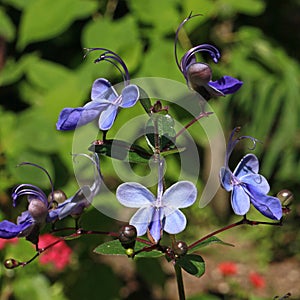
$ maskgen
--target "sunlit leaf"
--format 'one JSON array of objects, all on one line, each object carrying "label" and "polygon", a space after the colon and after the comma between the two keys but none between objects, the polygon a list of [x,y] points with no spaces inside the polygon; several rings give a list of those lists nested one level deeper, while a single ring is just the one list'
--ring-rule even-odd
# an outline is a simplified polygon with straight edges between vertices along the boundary
[{"label": "sunlit leaf", "polygon": [[193,247],[189,249],[189,252],[194,252],[201,248],[206,247],[212,244],[216,244],[217,243],[223,245],[230,246],[234,247],[234,245],[229,243],[224,242],[220,239],[214,236],[213,236],[209,238],[200,243]]}]

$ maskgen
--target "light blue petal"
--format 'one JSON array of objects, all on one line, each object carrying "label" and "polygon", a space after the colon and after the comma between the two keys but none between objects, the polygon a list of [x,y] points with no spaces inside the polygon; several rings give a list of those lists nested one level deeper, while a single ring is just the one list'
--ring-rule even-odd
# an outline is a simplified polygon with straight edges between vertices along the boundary
[{"label": "light blue petal", "polygon": [[233,173],[236,177],[240,178],[243,176],[251,174],[257,174],[259,170],[259,162],[257,158],[254,154],[248,154],[244,156],[239,163]]},{"label": "light blue petal", "polygon": [[235,214],[240,215],[244,215],[249,211],[250,207],[250,198],[241,185],[234,185],[231,197],[231,203]]},{"label": "light blue petal", "polygon": [[176,209],[171,209],[167,207],[164,207],[163,210],[165,218],[165,221],[163,230],[169,233],[170,234],[176,234],[184,230],[186,226],[187,221],[185,216],[180,210]]},{"label": "light blue petal", "polygon": [[148,227],[150,235],[154,240],[157,244],[160,239],[161,239],[162,233],[162,222],[163,224],[162,216],[163,218],[162,212],[162,208],[156,208],[153,210],[153,214],[151,220],[151,221]]},{"label": "light blue petal", "polygon": [[132,182],[122,183],[117,189],[116,192],[116,196],[119,202],[123,205],[127,207],[135,208],[139,208],[145,206],[149,206],[153,205],[156,199],[152,193],[146,188],[142,185],[138,183]]},{"label": "light blue petal", "polygon": [[249,189],[253,190],[257,193],[266,194],[269,192],[270,188],[270,187],[265,177],[259,174],[254,174],[252,175],[248,175],[240,178],[241,181],[245,184],[246,184]]},{"label": "light blue petal", "polygon": [[104,99],[109,100],[109,102],[113,102],[118,96],[118,95],[114,88],[112,87],[110,82],[104,78],[100,78],[96,80],[95,80],[92,86],[91,97],[92,100],[97,100],[101,98]]},{"label": "light blue petal", "polygon": [[197,198],[197,190],[194,184],[188,181],[181,181],[176,183],[167,189],[164,193],[162,197],[162,205],[164,206],[176,208],[183,208],[191,206],[196,200]]},{"label": "light blue petal", "polygon": [[147,231],[148,227],[154,213],[155,208],[150,206],[148,207],[143,207],[138,210],[133,216],[130,221],[129,224],[134,226],[137,230],[137,235],[140,236],[144,235]]},{"label": "light blue petal", "polygon": [[109,130],[112,126],[116,117],[118,107],[114,105],[109,105],[106,110],[105,110],[100,114],[99,123],[99,128],[102,130]]},{"label": "light blue petal", "polygon": [[131,107],[135,105],[139,98],[139,90],[137,86],[135,85],[127,85],[122,91],[122,102],[120,106],[120,107],[125,108]]},{"label": "light blue petal", "polygon": [[231,191],[233,187],[232,186],[231,180],[233,175],[231,171],[227,168],[223,167],[220,170],[219,177],[220,175],[220,181],[223,188],[227,191]]}]

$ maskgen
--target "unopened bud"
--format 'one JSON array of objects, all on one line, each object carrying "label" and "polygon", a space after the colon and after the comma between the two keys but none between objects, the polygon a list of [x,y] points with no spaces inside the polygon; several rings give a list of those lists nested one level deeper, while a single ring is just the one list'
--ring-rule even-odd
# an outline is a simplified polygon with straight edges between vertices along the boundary
[{"label": "unopened bud", "polygon": [[64,202],[67,198],[66,194],[61,190],[57,190],[53,191],[53,193],[50,193],[48,197],[48,202],[56,201],[54,202],[59,203],[60,203]]},{"label": "unopened bud", "polygon": [[29,212],[33,218],[37,223],[42,223],[45,221],[48,211],[48,209],[44,202],[42,200],[35,198],[33,199],[31,199],[29,204],[28,209]]},{"label": "unopened bud", "polygon": [[8,269],[13,269],[19,266],[21,264],[18,261],[12,258],[8,259],[7,258],[4,262],[4,266]]},{"label": "unopened bud", "polygon": [[188,248],[187,244],[183,241],[177,241],[175,245],[173,250],[176,255],[181,256],[186,254],[188,250]]},{"label": "unopened bud", "polygon": [[212,71],[210,67],[206,64],[202,63],[195,63],[190,65],[187,71],[187,74],[188,80],[192,88],[197,91],[197,88],[206,84],[212,79]]},{"label": "unopened bud", "polygon": [[277,197],[281,202],[283,206],[288,206],[292,203],[293,199],[293,193],[290,191],[286,189],[285,189],[278,192]]},{"label": "unopened bud", "polygon": [[126,253],[128,257],[133,257],[134,255],[134,249],[130,248],[129,248],[127,249],[126,249],[125,253]]},{"label": "unopened bud", "polygon": [[123,226],[122,226],[119,232],[119,240],[125,249],[134,248],[135,242],[136,242],[137,232],[135,227],[131,225],[125,225]]}]

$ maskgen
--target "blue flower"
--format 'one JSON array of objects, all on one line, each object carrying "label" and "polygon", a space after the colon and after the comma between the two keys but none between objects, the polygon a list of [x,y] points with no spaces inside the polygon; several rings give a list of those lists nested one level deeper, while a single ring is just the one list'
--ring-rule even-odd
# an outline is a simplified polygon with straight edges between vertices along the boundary
[{"label": "blue flower", "polygon": [[181,181],[171,186],[167,190],[156,197],[145,187],[138,183],[130,182],[121,184],[117,189],[116,194],[118,201],[124,206],[132,208],[139,208],[137,212],[131,217],[130,224],[136,227],[138,236],[142,236],[148,231],[155,242],[159,241],[163,231],[172,234],[176,234],[184,230],[187,222],[185,216],[179,209],[191,206],[195,201],[197,197],[197,191],[195,185],[188,181]]},{"label": "blue flower", "polygon": [[219,50],[215,47],[209,44],[202,44],[194,47],[187,51],[183,56],[179,62],[177,55],[177,44],[179,32],[185,23],[192,18],[199,15],[190,15],[180,24],[176,32],[174,48],[176,62],[179,68],[186,80],[189,87],[196,91],[206,100],[208,100],[213,97],[223,96],[234,93],[242,86],[243,82],[235,78],[228,76],[224,76],[219,79],[215,81],[212,81],[212,71],[209,65],[197,61],[196,57],[196,53],[201,52],[207,52],[212,58],[215,63],[219,63],[218,62],[221,56]]},{"label": "blue flower", "polygon": [[220,171],[220,177],[221,183],[224,189],[229,192],[231,191],[231,205],[236,215],[244,215],[250,210],[250,202],[260,213],[269,218],[275,220],[279,220],[282,216],[282,207],[279,199],[278,198],[267,195],[270,189],[268,182],[262,175],[258,174],[259,168],[259,162],[257,158],[254,154],[248,154],[243,157],[233,172],[232,173],[228,166],[228,160],[236,144],[242,139],[251,139],[255,145],[257,139],[247,136],[242,136],[234,140],[232,135],[240,129],[236,128],[231,134],[226,154],[225,165]]},{"label": "blue flower", "polygon": [[125,87],[119,95],[108,80],[101,78],[94,81],[91,92],[91,101],[86,104],[82,107],[74,108],[64,108],[61,112],[56,126],[57,130],[67,131],[68,130],[73,130],[78,126],[82,126],[98,118],[98,125],[101,130],[106,131],[111,128],[115,120],[119,108],[128,108],[135,105],[139,98],[139,88],[135,85],[128,84],[129,80],[128,70],[124,62],[118,55],[111,51],[103,48],[96,48],[94,49],[88,49],[89,52],[95,50],[107,50],[95,62],[106,60],[116,65],[111,59],[116,60],[123,68],[125,73],[124,77]]},{"label": "blue flower", "polygon": [[[87,156],[93,163],[96,169],[94,182],[92,186],[84,186],[71,197],[58,205],[54,210],[53,205],[53,200],[50,193],[50,202],[44,192],[37,186],[29,184],[20,184],[13,190],[12,194],[13,206],[16,207],[18,199],[23,196],[27,196],[28,202],[28,209],[19,216],[16,224],[6,220],[0,222],[0,238],[9,239],[15,237],[24,237],[35,244],[37,244],[39,232],[45,223],[51,223],[59,219],[62,219],[70,215],[77,215],[82,213],[83,209],[89,206],[93,198],[98,192],[100,187],[101,179],[98,156],[94,154],[94,159]],[[35,166],[43,170],[47,175],[50,180],[52,191],[52,196],[54,194],[52,181],[47,171],[43,168],[37,165],[29,163],[22,163]]]}]

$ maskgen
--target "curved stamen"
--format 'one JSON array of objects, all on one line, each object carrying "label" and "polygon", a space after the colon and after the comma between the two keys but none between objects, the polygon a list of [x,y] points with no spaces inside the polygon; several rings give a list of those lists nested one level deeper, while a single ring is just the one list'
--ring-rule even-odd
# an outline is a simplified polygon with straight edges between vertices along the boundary
[{"label": "curved stamen", "polygon": [[174,52],[176,63],[179,69],[181,70],[181,67],[178,59],[177,52],[177,46],[179,34],[179,32],[185,23],[191,19],[191,18],[199,16],[202,16],[202,14],[200,14],[192,15],[192,11],[190,14],[190,15],[181,22],[176,31],[174,43]]},{"label": "curved stamen", "polygon": [[[54,191],[54,186],[53,182],[49,173],[46,169],[41,166],[34,163],[27,162],[23,162],[19,164],[18,163],[17,167],[25,165],[27,165],[39,168],[40,169],[45,173],[49,180],[51,187],[51,199],[50,203],[52,203],[54,199],[53,195]],[[44,195],[44,193],[41,189],[40,192],[41,190]],[[38,187],[35,188],[39,189]],[[33,184],[32,187],[34,187]],[[30,186],[32,185],[27,185]]]},{"label": "curved stamen", "polygon": [[251,136],[241,136],[234,139],[234,135],[237,133],[241,130],[241,127],[237,127],[235,128],[234,128],[230,135],[228,144],[225,156],[226,168],[228,165],[229,158],[232,152],[235,147],[241,140],[248,139],[253,143],[253,146],[248,148],[253,151],[256,147],[257,142],[261,142],[259,140]]},{"label": "curved stamen", "polygon": [[[103,51],[105,52],[101,54],[98,59],[97,59],[93,62],[97,63],[104,60],[109,62],[113,64],[120,72],[121,73],[125,83],[125,85],[128,85],[130,80],[129,72],[127,67],[125,63],[119,55],[112,51],[106,48],[85,48],[86,52],[85,56],[84,54],[84,59],[90,52],[95,51]],[[124,71],[124,72],[118,67],[116,63],[115,63],[111,60],[114,60],[119,63],[122,67]]]},{"label": "curved stamen", "polygon": [[14,189],[12,193],[13,202],[13,206],[15,207],[17,203],[16,202],[17,198],[21,197],[22,196],[33,196],[44,202],[46,206],[48,203],[47,198],[43,191],[39,188],[33,185],[27,184],[21,184]]}]

